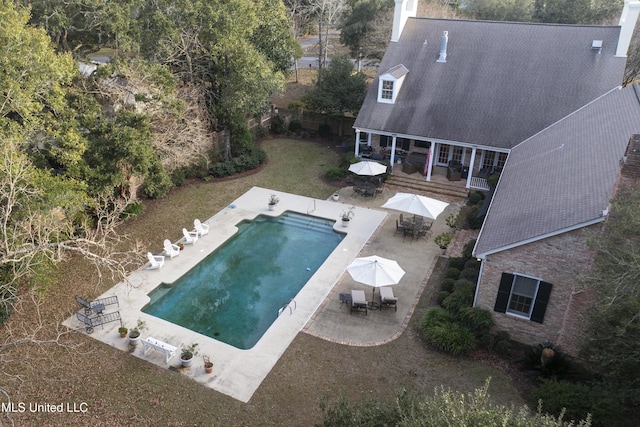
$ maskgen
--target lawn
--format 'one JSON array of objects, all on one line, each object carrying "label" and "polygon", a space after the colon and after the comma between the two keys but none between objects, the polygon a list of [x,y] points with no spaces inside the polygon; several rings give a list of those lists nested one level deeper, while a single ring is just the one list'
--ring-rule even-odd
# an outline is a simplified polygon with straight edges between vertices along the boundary
[{"label": "lawn", "polygon": [[[78,309],[73,297],[76,293],[92,298],[108,289],[112,283],[108,276],[99,281],[96,273],[77,260],[73,260],[62,267],[45,293],[45,301],[39,312],[29,309],[14,316],[0,332],[3,336],[22,327],[31,332],[41,326],[36,335],[42,342],[0,349],[0,357],[5,375],[0,382],[0,401],[5,402],[1,392],[6,391],[14,401],[27,404],[27,412],[10,414],[16,425],[85,426],[171,425],[176,426],[254,426],[306,426],[322,421],[319,400],[326,395],[332,397],[345,396],[353,402],[365,398],[392,399],[399,388],[405,387],[430,393],[439,385],[467,392],[482,385],[487,377],[492,377],[490,391],[496,402],[520,405],[522,401],[508,374],[507,364],[491,357],[475,358],[452,357],[430,350],[419,337],[416,324],[419,317],[431,303],[432,292],[439,280],[440,268],[436,270],[407,329],[398,339],[379,347],[348,347],[299,333],[249,402],[244,404],[192,381],[177,371],[164,369],[94,340],[81,332],[62,335],[61,345],[43,342],[56,337],[60,321]],[[337,164],[338,156],[332,148],[322,143],[274,139],[263,142],[269,162],[257,172],[235,179],[213,182],[194,181],[174,190],[165,199],[147,202],[143,215],[122,227],[122,232],[141,243],[141,251],[159,250],[163,238],[178,239],[181,227],[191,227],[193,218],[207,219],[254,185],[320,198],[328,198],[335,189],[320,178],[326,168]],[[85,413],[57,413],[29,412],[30,403],[72,404],[86,403]],[[4,413],[0,418],[0,424],[12,425]]]}]

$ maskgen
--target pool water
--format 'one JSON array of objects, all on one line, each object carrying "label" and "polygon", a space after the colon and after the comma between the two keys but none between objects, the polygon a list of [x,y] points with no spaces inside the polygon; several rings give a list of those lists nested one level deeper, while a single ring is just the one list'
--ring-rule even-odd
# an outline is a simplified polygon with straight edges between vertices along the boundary
[{"label": "pool water", "polygon": [[293,299],[341,241],[343,235],[333,230],[334,221],[288,212],[276,218],[261,216],[252,221],[244,221],[238,224],[238,233],[174,283],[161,285],[148,294],[151,300],[141,311],[242,349],[252,348],[276,319],[281,308]]}]

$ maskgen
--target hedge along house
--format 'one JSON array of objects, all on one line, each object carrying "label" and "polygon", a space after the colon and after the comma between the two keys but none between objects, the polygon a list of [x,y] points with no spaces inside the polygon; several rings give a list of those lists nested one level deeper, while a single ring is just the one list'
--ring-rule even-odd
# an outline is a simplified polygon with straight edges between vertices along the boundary
[{"label": "hedge along house", "polygon": [[629,45],[638,14],[638,3],[626,4],[619,26],[564,25],[415,18],[418,0],[396,0],[391,42],[354,124],[357,143],[354,154],[388,159],[393,167],[409,158],[420,163],[418,169],[429,182],[433,174],[445,174],[451,161],[457,162],[459,174],[447,175],[450,180],[466,179],[466,188],[488,189],[486,178],[490,173],[501,171],[512,148],[612,89],[621,84]]},{"label": "hedge along house", "polygon": [[473,252],[481,262],[481,272],[477,283],[474,306],[492,310],[497,329],[508,331],[516,341],[532,344],[548,340],[574,354],[584,321],[582,314],[593,303],[590,293],[579,284],[579,275],[588,273],[592,258],[586,242],[589,230],[596,231],[607,216],[610,198],[614,195],[626,157],[625,153],[634,135],[640,133],[640,87],[636,86],[614,89],[513,148],[496,189]]}]

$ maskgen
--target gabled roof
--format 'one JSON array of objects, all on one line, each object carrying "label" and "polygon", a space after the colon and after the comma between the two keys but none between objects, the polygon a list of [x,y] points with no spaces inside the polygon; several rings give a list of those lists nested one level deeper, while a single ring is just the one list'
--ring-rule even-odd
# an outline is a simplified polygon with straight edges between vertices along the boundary
[{"label": "gabled roof", "polygon": [[404,76],[408,73],[408,69],[401,64],[400,64],[393,67],[386,72],[382,73],[381,76],[384,76],[389,75],[395,78],[396,79],[398,79]]},{"label": "gabled roof", "polygon": [[[626,58],[614,56],[620,31],[620,26],[588,26],[409,18],[399,41],[390,43],[379,68],[381,74],[400,64],[407,68],[408,72],[395,104],[377,103],[378,76],[374,79],[355,123],[356,128],[432,138],[508,149],[622,83]],[[443,31],[448,31],[447,63],[437,63]],[[594,39],[604,41],[601,53],[591,47]]]},{"label": "gabled roof", "polygon": [[620,163],[632,134],[640,133],[640,89],[636,86],[620,89],[615,89],[513,148],[510,153],[494,195],[474,250],[475,256],[481,257],[553,235],[602,221],[609,204],[620,169]]}]

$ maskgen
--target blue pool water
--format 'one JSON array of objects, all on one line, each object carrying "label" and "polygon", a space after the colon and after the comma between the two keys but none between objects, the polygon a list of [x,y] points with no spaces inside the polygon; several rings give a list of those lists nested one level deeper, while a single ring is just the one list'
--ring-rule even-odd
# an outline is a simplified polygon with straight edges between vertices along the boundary
[{"label": "blue pool water", "polygon": [[277,317],[279,309],[296,295],[341,241],[342,235],[333,231],[333,221],[292,213],[286,213],[276,218],[264,216],[238,224],[238,233],[174,283],[161,285],[149,293],[151,300],[142,311],[242,349],[249,349],[255,345]]}]

